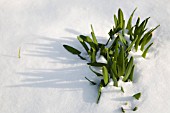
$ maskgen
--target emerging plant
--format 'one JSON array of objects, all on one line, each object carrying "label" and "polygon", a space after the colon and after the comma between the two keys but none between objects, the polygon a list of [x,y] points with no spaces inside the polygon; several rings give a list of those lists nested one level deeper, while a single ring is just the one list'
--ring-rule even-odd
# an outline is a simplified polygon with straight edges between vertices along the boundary
[{"label": "emerging plant", "polygon": [[[146,26],[150,17],[147,18],[140,23],[140,19],[138,16],[138,18],[135,25],[132,25],[132,21],[134,13],[137,10],[135,9],[132,13],[126,25],[123,13],[121,9],[119,9],[118,12],[118,16],[114,15],[114,22],[115,24],[108,34],[110,36],[106,44],[98,43],[96,36],[94,32],[93,26],[91,25],[91,39],[89,36],[79,35],[77,38],[84,49],[85,50],[88,57],[82,56],[80,51],[72,47],[67,45],[63,45],[65,49],[69,51],[71,53],[79,56],[82,60],[86,60],[88,61],[87,65],[89,65],[90,70],[99,77],[101,78],[101,80],[99,84],[98,91],[97,103],[99,102],[101,94],[101,88],[107,86],[111,78],[113,81],[113,86],[119,87],[118,86],[118,82],[122,77],[122,81],[126,82],[131,81],[133,81],[134,71],[135,66],[134,61],[134,57],[129,55],[129,52],[133,49],[135,49],[136,53],[139,49],[143,52],[142,57],[145,58],[148,51],[151,46],[152,46],[153,42],[151,44],[152,32],[156,29],[161,25],[159,25],[152,29],[148,30]],[[98,56],[99,57],[104,57],[107,62],[106,63],[98,62],[97,61]],[[91,67],[98,67],[101,69],[102,73],[96,71]],[[86,77],[85,77],[91,84],[96,85],[96,83],[90,80]],[[122,86],[121,90],[124,94],[124,90]],[[123,107],[121,111],[124,111]],[[135,94],[134,97],[136,98]],[[146,45],[149,44],[149,46]]]},{"label": "emerging plant", "polygon": [[18,58],[21,58],[21,54],[20,56],[21,52],[21,48],[19,48],[18,51]]}]

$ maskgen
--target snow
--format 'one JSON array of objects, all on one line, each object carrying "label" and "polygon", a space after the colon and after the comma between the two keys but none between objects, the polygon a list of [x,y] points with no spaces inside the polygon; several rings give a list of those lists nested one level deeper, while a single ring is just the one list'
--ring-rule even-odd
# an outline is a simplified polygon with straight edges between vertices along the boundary
[{"label": "snow", "polygon": [[[170,19],[170,4],[169,0],[139,0],[141,1],[133,0],[81,0],[14,0],[1,0],[0,3],[0,107],[0,113],[85,113],[121,113],[120,107],[124,106],[128,109],[138,106],[136,113],[170,113],[170,90],[168,90],[170,85],[169,66],[170,68],[170,55],[169,50],[170,46],[169,39],[169,32],[170,24],[168,24]],[[99,41],[105,43],[109,37],[108,33],[113,24],[113,14],[116,13],[119,7],[122,9],[127,20],[132,11],[137,7],[138,8],[134,16],[135,21],[139,15],[143,20],[150,15],[149,27],[154,27],[159,24],[162,26],[153,33],[154,40],[154,44],[150,50],[146,59],[141,58],[138,54],[136,54],[135,61],[136,65],[134,83],[129,82],[125,83],[120,82],[118,83],[124,87],[125,93],[120,92],[120,88],[114,88],[111,84],[107,87],[102,89],[102,95],[99,104],[96,104],[97,92],[97,86],[93,86],[84,78],[85,76],[97,82],[100,82],[89,69],[85,62],[69,53],[61,46],[64,44],[68,44],[81,49],[79,50],[84,51],[76,38],[76,36],[81,34],[90,35],[90,24],[92,24]],[[139,92],[143,93],[139,101],[133,99],[131,96]],[[18,58],[18,50],[21,46],[21,59]],[[131,113],[131,110],[125,110],[130,113]],[[128,105],[124,104],[128,101]]]}]

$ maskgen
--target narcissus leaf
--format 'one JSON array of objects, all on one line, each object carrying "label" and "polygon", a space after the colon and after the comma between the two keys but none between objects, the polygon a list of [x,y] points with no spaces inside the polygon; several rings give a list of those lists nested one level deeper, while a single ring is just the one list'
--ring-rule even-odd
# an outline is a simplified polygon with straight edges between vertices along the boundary
[{"label": "narcissus leaf", "polygon": [[106,67],[107,66],[103,66],[102,69],[104,81],[105,85],[107,85],[109,81],[109,79],[108,71]]},{"label": "narcissus leaf", "polygon": [[134,94],[133,97],[138,100],[139,100],[140,96],[141,98],[141,93],[136,93],[138,94]]},{"label": "narcissus leaf", "polygon": [[84,78],[89,81],[92,85],[96,85],[97,84],[86,77]]},{"label": "narcissus leaf", "polygon": [[125,75],[123,79],[121,80],[125,82],[128,78],[131,72],[133,66],[133,62],[134,58],[132,57],[131,57],[126,69]]},{"label": "narcissus leaf", "polygon": [[89,66],[89,69],[98,76],[103,76],[103,75],[95,71],[90,67],[92,66]]},{"label": "narcissus leaf", "polygon": [[128,21],[126,29],[128,29],[130,31],[132,27],[132,19],[135,12],[137,8],[135,8],[135,9],[132,13]]},{"label": "narcissus leaf", "polygon": [[124,55],[125,57],[124,53],[125,55],[124,48],[122,45],[120,51],[118,58],[117,59],[118,73],[118,75],[119,77],[124,75],[125,69],[125,62]]},{"label": "narcissus leaf", "polygon": [[147,53],[149,49],[152,45],[154,43],[151,43],[145,50],[142,55],[143,58],[145,58]]},{"label": "narcissus leaf", "polygon": [[78,50],[72,47],[67,45],[63,45],[64,48],[68,51],[73,54],[79,55],[81,52]]}]

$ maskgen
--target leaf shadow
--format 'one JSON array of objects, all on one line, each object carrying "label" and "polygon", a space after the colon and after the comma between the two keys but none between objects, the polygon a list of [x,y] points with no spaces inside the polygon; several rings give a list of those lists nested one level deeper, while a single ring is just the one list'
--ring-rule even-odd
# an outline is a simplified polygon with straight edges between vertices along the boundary
[{"label": "leaf shadow", "polygon": [[[42,88],[56,88],[64,92],[67,91],[82,91],[83,101],[87,102],[88,103],[96,103],[98,85],[93,86],[84,78],[85,76],[91,79],[95,78],[95,75],[89,70],[87,64],[86,66],[87,61],[83,61],[78,57],[73,55],[65,50],[62,45],[65,43],[72,46],[76,45],[75,47],[81,49],[79,50],[83,51],[83,47],[82,49],[81,46],[77,44],[78,42],[75,38],[69,37],[52,38],[48,37],[44,37],[40,36],[39,39],[38,43],[34,42],[35,43],[26,43],[26,44],[29,49],[25,50],[25,51],[22,56],[23,61],[24,60],[24,56],[26,57],[35,58],[43,60],[50,59],[49,62],[51,64],[62,64],[61,68],[60,65],[56,67],[47,69],[48,68],[34,68],[26,67],[26,71],[22,72],[17,72],[18,75],[23,77],[23,78],[19,84],[11,86],[9,87],[21,87]],[[100,81],[94,81],[98,83]]]}]

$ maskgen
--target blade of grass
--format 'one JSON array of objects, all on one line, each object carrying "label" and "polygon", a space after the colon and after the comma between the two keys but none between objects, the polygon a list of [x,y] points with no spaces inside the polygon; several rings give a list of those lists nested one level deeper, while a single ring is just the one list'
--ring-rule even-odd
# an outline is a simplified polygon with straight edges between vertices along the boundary
[{"label": "blade of grass", "polygon": [[18,56],[19,60],[21,57],[20,53],[21,55],[21,47],[19,47],[18,52]]}]

